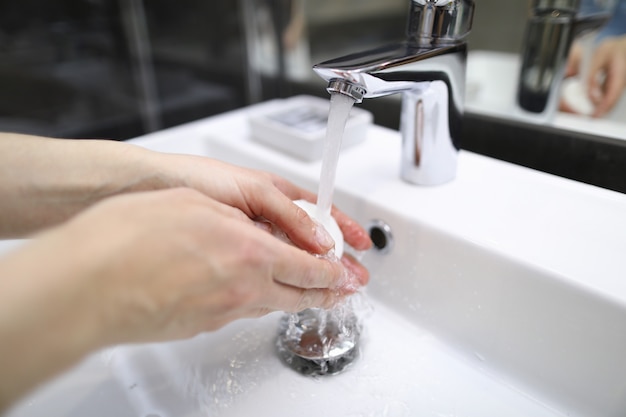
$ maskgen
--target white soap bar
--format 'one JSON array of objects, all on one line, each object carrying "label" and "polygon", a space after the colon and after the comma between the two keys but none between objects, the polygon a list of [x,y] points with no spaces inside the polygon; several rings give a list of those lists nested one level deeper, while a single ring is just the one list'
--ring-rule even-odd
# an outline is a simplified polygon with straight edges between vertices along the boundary
[{"label": "white soap bar", "polygon": [[321,219],[317,215],[317,206],[314,204],[305,200],[298,200],[293,202],[304,209],[308,214],[308,215],[319,223],[323,225],[326,230],[331,236],[335,242],[335,247],[334,251],[337,258],[341,258],[344,248],[344,242],[343,235],[335,219],[331,216]]},{"label": "white soap bar", "polygon": [[587,116],[591,115],[594,110],[594,106],[587,94],[586,85],[579,79],[571,77],[563,80],[561,90],[563,99],[569,106],[572,110],[579,114]]},{"label": "white soap bar", "polygon": [[[330,97],[326,99],[310,96],[296,96],[286,99],[276,100],[266,103],[262,107],[251,110],[249,114],[251,137],[254,140],[306,161],[314,161],[322,158],[330,103]],[[352,146],[364,140],[368,127],[372,122],[373,118],[371,113],[362,109],[353,107],[347,122],[342,142],[342,149]]]}]

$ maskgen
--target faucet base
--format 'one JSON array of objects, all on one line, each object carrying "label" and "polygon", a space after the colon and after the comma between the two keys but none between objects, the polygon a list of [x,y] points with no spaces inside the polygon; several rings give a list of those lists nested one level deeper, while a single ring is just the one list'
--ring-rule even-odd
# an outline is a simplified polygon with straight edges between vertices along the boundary
[{"label": "faucet base", "polygon": [[450,111],[447,85],[441,80],[418,83],[415,89],[403,92],[403,99],[401,121],[402,141],[401,178],[409,183],[421,185],[440,185],[453,180],[456,176],[458,153],[450,128],[451,121],[456,121],[459,117],[450,117]]}]

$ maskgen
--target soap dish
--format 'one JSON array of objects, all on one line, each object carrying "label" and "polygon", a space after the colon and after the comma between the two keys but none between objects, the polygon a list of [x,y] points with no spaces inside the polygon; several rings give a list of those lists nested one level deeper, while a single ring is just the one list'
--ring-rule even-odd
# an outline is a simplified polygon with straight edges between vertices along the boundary
[{"label": "soap dish", "polygon": [[[285,99],[280,99],[265,103],[262,107],[252,110],[249,115],[252,139],[305,161],[313,161],[320,160],[322,156],[330,104],[330,100],[311,96],[300,95]],[[364,140],[367,132],[367,126],[372,123],[373,118],[371,113],[360,108],[352,107],[342,142],[342,149],[355,145]]]}]

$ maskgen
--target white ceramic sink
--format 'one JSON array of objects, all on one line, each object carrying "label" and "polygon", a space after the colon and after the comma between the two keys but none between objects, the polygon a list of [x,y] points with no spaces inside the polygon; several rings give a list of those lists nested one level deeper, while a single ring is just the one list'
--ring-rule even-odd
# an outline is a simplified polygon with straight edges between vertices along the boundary
[{"label": "white ceramic sink", "polygon": [[[372,308],[366,319],[361,356],[344,374],[318,378],[304,377],[283,366],[273,350],[280,313],[255,320],[240,320],[218,331],[180,342],[116,347],[92,355],[81,364],[27,398],[9,413],[8,417],[99,416],[165,417],[220,416],[465,416],[469,417],[618,416],[626,415],[626,363],[623,359],[626,343],[626,196],[461,151],[457,180],[439,187],[414,187],[399,180],[400,134],[372,125],[364,142],[342,152],[339,163],[335,203],[365,226],[378,219],[390,225],[395,243],[387,254],[371,251],[361,255],[372,275],[365,297]],[[272,170],[314,191],[321,163],[305,163],[251,141],[246,120],[253,107],[139,138],[136,143],[156,150],[209,155],[251,167]]]},{"label": "white ceramic sink", "polygon": [[[510,53],[492,51],[476,50],[468,53],[467,72],[466,111],[486,115],[528,121],[532,123],[544,123],[544,121],[536,118],[530,113],[521,111],[515,104],[517,85],[521,63],[519,55]],[[548,123],[560,129],[574,131],[626,140],[626,93],[610,113],[601,119],[594,119],[584,116],[558,112],[553,119]],[[575,108],[583,108],[589,106],[581,104],[588,101],[578,79],[572,78],[566,80],[563,84],[563,97],[574,103],[579,103]]]}]

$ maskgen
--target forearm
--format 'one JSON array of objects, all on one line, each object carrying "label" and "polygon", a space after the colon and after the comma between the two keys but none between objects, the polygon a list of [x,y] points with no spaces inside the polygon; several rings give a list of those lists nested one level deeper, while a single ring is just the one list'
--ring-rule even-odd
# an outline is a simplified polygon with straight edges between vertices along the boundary
[{"label": "forearm", "polygon": [[22,135],[0,133],[0,238],[19,237],[45,227],[60,223],[84,208],[106,197],[123,192],[156,189],[168,186],[155,167],[151,166],[150,152],[129,144],[97,140],[61,140]]},{"label": "forearm", "polygon": [[[53,376],[73,365],[89,352],[103,345],[102,335],[103,331],[97,308],[99,295],[97,288],[87,289],[85,276],[85,263],[88,259],[63,256],[69,248],[76,247],[76,242],[70,242],[71,237],[58,234],[56,230],[0,259],[0,342],[0,413],[17,400]],[[80,257],[81,248],[75,251]]]}]

